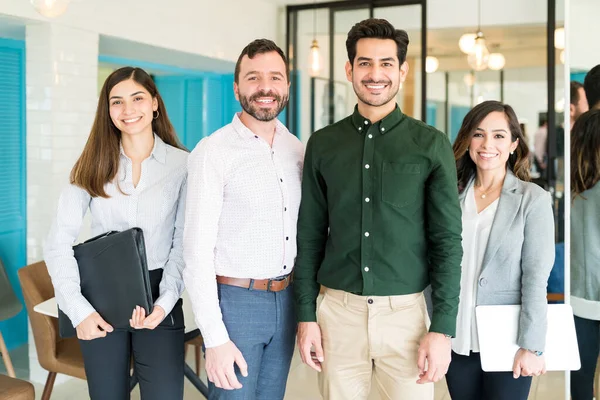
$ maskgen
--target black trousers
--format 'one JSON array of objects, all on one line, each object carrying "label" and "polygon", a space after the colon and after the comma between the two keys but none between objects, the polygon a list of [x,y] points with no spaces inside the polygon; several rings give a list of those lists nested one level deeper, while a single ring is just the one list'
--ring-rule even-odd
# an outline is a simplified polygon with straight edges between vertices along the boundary
[{"label": "black trousers", "polygon": [[600,351],[600,321],[586,319],[575,316],[575,325],[578,343],[581,362],[581,368],[577,371],[571,371],[571,394],[572,400],[592,400],[594,397],[594,380],[597,362]]},{"label": "black trousers", "polygon": [[[89,393],[91,400],[130,400],[129,380],[132,354],[134,363],[134,370],[139,382],[142,400],[183,400],[184,362],[184,319],[181,298],[171,312],[154,330],[142,329],[116,330],[105,337],[88,341],[80,340],[88,384]],[[162,269],[149,272],[154,300],[158,297],[158,288],[162,275]]]},{"label": "black trousers", "polygon": [[468,356],[460,355],[452,352],[452,360],[446,376],[447,383],[451,399],[456,400],[527,400],[532,382],[532,377],[521,377],[514,379],[512,372],[483,372],[481,365],[481,361],[479,353],[472,353]]}]

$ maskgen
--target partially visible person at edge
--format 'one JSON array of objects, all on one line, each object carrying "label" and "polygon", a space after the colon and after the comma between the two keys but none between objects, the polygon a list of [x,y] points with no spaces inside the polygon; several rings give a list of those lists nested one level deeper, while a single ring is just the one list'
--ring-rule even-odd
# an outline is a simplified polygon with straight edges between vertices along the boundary
[{"label": "partially visible person at edge", "polygon": [[[367,19],[353,26],[346,40],[348,56],[346,75],[358,98],[354,113],[338,122],[314,133],[308,142],[302,184],[302,197],[298,226],[298,255],[295,273],[296,302],[299,318],[298,343],[302,361],[318,371],[321,394],[326,399],[367,399],[373,383],[384,399],[433,399],[433,384],[444,377],[450,361],[450,337],[454,336],[460,289],[461,226],[454,158],[447,136],[433,128],[404,114],[396,104],[396,96],[409,71],[406,57],[409,40],[406,32],[395,28],[384,19]],[[432,283],[433,314],[430,326],[423,290]],[[316,301],[322,284],[326,294],[317,312]]]},{"label": "partially visible person at edge", "polygon": [[[58,306],[69,318],[76,329],[83,357],[89,393],[92,400],[122,400],[130,398],[129,380],[132,356],[143,400],[183,399],[184,325],[181,296],[184,289],[182,276],[183,264],[182,248],[183,226],[187,181],[187,152],[180,143],[167,115],[166,108],[151,77],[141,68],[123,67],[109,75],[101,90],[94,124],[83,152],[71,171],[70,184],[61,192],[57,214],[46,243],[44,257],[54,286]],[[129,330],[115,330],[99,314],[81,293],[79,272],[72,248],[78,236],[88,209],[92,218],[92,237],[110,231],[123,231],[137,226],[143,230],[154,308],[149,316],[140,306],[133,310]]]},{"label": "partially visible person at edge", "polygon": [[[554,262],[554,220],[550,194],[534,183],[529,182],[529,152],[514,110],[508,105],[495,101],[485,101],[473,108],[465,117],[453,146],[457,169],[462,215],[462,242],[463,250],[461,286],[456,338],[452,340],[452,359],[446,379],[450,395],[453,399],[468,400],[524,400],[528,398],[532,377],[545,373],[544,355],[547,326],[547,281]],[[479,339],[474,307],[481,305],[510,305],[521,304],[517,343],[520,349],[514,354],[513,372],[483,372],[481,365]]]},{"label": "partially visible person at edge", "polygon": [[575,317],[575,325],[581,361],[581,370],[571,372],[571,400],[592,400],[594,396],[595,377],[597,362],[600,352],[600,271],[598,263],[600,259],[600,187],[600,167],[600,109],[594,109],[582,115],[575,124],[571,133],[571,188],[572,192],[571,219],[571,303]]}]

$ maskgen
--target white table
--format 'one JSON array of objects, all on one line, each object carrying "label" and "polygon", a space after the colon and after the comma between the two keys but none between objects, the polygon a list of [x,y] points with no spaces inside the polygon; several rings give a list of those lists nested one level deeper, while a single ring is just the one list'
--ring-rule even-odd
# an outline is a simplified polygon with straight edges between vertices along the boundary
[{"label": "white table", "polygon": [[[199,330],[195,322],[194,316],[187,291],[184,291],[182,295],[185,326],[185,341],[191,340],[200,334]],[[56,318],[58,318],[58,307],[55,297],[52,298],[34,306],[33,311]],[[208,398],[208,389],[204,383],[199,378],[193,370],[184,362],[184,374],[188,379],[201,393],[204,397]],[[133,389],[137,383],[137,379],[134,374],[131,378],[130,386]]]}]

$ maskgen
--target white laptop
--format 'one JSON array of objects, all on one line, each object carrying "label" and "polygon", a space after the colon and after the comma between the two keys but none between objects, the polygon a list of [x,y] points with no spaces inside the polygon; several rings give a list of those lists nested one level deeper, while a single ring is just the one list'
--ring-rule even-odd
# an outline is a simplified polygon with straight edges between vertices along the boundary
[{"label": "white laptop", "polygon": [[[515,353],[518,351],[517,336],[521,305],[493,305],[491,306],[476,306],[476,314],[482,370],[489,372],[512,371]],[[548,309],[548,326],[546,340],[546,348],[544,352],[547,371],[579,370],[581,366],[575,329],[573,314],[571,306],[563,304],[549,304]]]}]

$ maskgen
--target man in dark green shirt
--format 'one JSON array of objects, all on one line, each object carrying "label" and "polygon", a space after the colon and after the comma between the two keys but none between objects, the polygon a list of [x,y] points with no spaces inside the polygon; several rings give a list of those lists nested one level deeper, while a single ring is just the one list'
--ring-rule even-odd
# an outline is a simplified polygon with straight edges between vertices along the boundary
[{"label": "man in dark green shirt", "polygon": [[[298,253],[294,273],[297,310],[299,319],[298,342],[303,362],[319,371],[321,392],[324,398],[353,398],[358,393],[368,395],[373,372],[380,392],[390,398],[433,399],[433,382],[440,380],[448,369],[458,309],[462,252],[461,241],[461,213],[458,200],[456,170],[452,149],[446,135],[427,125],[403,114],[396,104],[396,96],[409,71],[406,56],[408,37],[405,31],[397,30],[385,20],[369,19],[356,24],[349,33],[346,44],[349,58],[345,71],[358,97],[358,103],[352,115],[313,134],[308,142],[303,172],[302,195],[298,224]],[[422,292],[430,283],[432,288],[433,313],[430,327]],[[325,288],[325,297],[319,308],[317,325],[317,298],[321,285]]]}]

